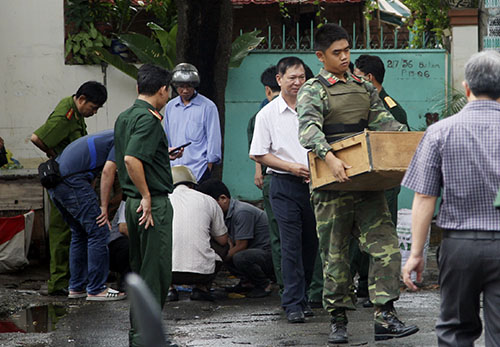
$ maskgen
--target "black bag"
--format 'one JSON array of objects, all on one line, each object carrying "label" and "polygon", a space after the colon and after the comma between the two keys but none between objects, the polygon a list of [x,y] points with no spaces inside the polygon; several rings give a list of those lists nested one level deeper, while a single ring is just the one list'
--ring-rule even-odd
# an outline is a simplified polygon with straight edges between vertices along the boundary
[{"label": "black bag", "polygon": [[53,188],[59,184],[63,179],[61,176],[59,169],[59,165],[55,159],[50,159],[45,162],[40,164],[38,168],[39,178],[41,183],[43,187],[47,188]]}]

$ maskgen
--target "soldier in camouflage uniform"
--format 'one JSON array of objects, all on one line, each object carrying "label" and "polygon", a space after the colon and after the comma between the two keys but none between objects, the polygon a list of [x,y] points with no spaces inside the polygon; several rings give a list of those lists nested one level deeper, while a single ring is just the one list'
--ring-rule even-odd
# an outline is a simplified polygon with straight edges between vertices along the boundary
[{"label": "soldier in camouflage uniform", "polygon": [[[417,326],[407,326],[398,319],[392,303],[399,298],[400,255],[397,236],[388,210],[383,191],[370,192],[366,191],[313,191],[311,197],[317,222],[317,229],[324,274],[323,306],[332,314],[331,331],[328,338],[328,343],[347,343],[347,319],[346,310],[355,309],[355,299],[349,265],[348,251],[351,234],[358,239],[361,249],[371,255],[369,282],[370,297],[375,306],[375,340],[380,340],[411,335],[419,330]],[[341,182],[349,180],[345,170],[351,166],[334,156],[329,143],[367,128],[371,130],[405,130],[405,126],[396,121],[385,109],[374,86],[349,73],[350,51],[348,33],[336,24],[326,24],[316,32],[316,55],[324,66],[317,77],[307,81],[299,91],[297,106],[299,121],[299,140],[304,147],[313,151],[326,162],[334,177]]]},{"label": "soldier in camouflage uniform", "polygon": [[[378,56],[363,54],[356,59],[355,64],[354,73],[357,77],[361,77],[365,80],[371,82],[378,92],[384,106],[398,122],[403,124],[409,127],[405,110],[392,98],[387,93],[382,85],[384,81],[385,73],[385,69],[383,61]],[[360,251],[358,245],[357,240],[351,239],[349,254],[350,258],[351,275],[359,274],[358,286],[356,291],[357,297],[368,297],[368,286],[369,256],[365,253]],[[400,189],[399,185],[395,187],[385,190],[385,196],[393,223],[397,226],[398,196]],[[373,305],[367,298],[363,303],[363,307],[372,307]]]}]

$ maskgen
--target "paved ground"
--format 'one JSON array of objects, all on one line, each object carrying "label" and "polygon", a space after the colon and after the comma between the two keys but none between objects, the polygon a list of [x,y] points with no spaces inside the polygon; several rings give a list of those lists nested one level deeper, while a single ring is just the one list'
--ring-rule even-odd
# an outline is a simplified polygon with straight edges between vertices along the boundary
[{"label": "paved ground", "polygon": [[[309,318],[305,324],[288,324],[279,305],[279,298],[276,292],[269,297],[261,299],[233,299],[227,298],[221,287],[227,279],[218,279],[218,286],[215,292],[217,299],[214,303],[190,301],[187,293],[181,293],[180,302],[167,303],[163,311],[164,324],[170,338],[180,346],[325,346],[329,330],[329,315],[321,309],[315,309],[315,317]],[[108,303],[87,303],[84,299],[70,300],[63,298],[57,299],[41,296],[37,290],[47,276],[46,268],[38,266],[31,266],[20,274],[10,275],[0,275],[0,314],[6,315],[11,311],[18,311],[16,315],[21,315],[19,309],[34,305],[55,304],[60,306],[50,308],[50,317],[31,314],[35,321],[27,323],[34,326],[32,330],[46,325],[49,317],[48,326],[54,325],[55,330],[47,333],[0,333],[0,346],[10,347],[75,346],[128,346],[129,305],[127,301]],[[373,336],[372,309],[362,308],[349,313],[349,346],[436,346],[434,327],[439,307],[439,295],[435,284],[436,272],[431,253],[424,289],[416,293],[402,292],[401,297],[396,306],[402,320],[409,324],[417,324],[421,331],[411,337],[375,343]],[[485,346],[482,338],[475,346]],[[56,315],[64,314],[61,318]]]}]

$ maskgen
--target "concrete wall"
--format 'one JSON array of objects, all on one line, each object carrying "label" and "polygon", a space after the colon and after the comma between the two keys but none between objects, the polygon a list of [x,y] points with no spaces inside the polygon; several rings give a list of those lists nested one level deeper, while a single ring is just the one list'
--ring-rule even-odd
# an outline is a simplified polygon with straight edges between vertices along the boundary
[{"label": "concrete wall", "polygon": [[479,43],[478,40],[478,28],[476,24],[475,26],[456,26],[452,28],[452,43],[451,47],[452,63],[452,87],[458,90],[463,90],[462,83],[464,76],[465,65],[467,61],[473,54],[478,52]]},{"label": "concrete wall", "polygon": [[101,66],[73,66],[64,64],[64,33],[63,0],[16,0],[14,1],[2,1],[0,15],[0,41],[2,46],[0,52],[0,136],[5,140],[6,146],[25,167],[33,168],[44,158],[44,154],[31,144],[29,137],[46,119],[61,98],[74,94],[80,85],[87,80],[96,80],[107,84],[108,91],[108,103],[94,116],[86,121],[90,132],[111,128],[118,114],[132,103],[136,96],[135,81],[112,67],[108,67],[104,74],[101,70]]}]

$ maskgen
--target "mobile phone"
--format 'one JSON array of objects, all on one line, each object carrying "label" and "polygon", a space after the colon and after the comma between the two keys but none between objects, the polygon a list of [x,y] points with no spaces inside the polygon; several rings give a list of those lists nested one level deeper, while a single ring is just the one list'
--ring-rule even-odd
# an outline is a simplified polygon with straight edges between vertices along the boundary
[{"label": "mobile phone", "polygon": [[172,155],[176,153],[183,148],[188,146],[192,143],[190,142],[188,142],[169,151],[169,155]]}]

